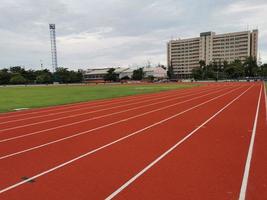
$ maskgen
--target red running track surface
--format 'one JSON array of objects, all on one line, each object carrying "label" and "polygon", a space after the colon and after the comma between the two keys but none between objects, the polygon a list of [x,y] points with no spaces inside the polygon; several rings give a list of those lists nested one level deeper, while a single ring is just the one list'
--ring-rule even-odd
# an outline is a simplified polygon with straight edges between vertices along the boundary
[{"label": "red running track surface", "polygon": [[266,116],[266,101],[263,83],[222,83],[196,88],[120,98],[116,99],[52,107],[5,114],[0,116],[0,199],[114,199],[267,199],[266,187],[267,179],[266,172],[267,162],[266,145],[267,141]]}]

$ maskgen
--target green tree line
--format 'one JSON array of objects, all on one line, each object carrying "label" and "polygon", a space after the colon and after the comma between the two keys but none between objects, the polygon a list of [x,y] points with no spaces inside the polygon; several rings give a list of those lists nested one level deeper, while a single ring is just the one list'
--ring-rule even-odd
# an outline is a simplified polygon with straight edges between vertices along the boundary
[{"label": "green tree line", "polygon": [[[192,70],[192,75],[195,80],[206,80],[211,79],[215,80],[222,79],[241,79],[249,77],[250,78],[257,77],[266,79],[267,77],[267,64],[265,64],[258,66],[257,61],[252,57],[248,57],[242,62],[241,60],[237,59],[230,63],[226,61],[216,62],[214,62],[207,64],[202,59],[199,63],[199,67]],[[172,61],[169,67],[168,65],[168,69],[167,74],[170,80],[171,79],[177,79],[176,75],[173,70],[173,69]]]},{"label": "green tree line", "polygon": [[204,80],[211,79],[215,80],[222,79],[240,79],[257,77],[262,78],[267,77],[267,64],[264,64],[260,66],[258,66],[257,61],[252,57],[247,57],[242,63],[241,60],[237,59],[230,63],[226,61],[220,62],[213,62],[207,65],[203,60],[199,62],[200,66],[197,68],[193,69],[192,74],[193,74],[193,78],[197,80]]},{"label": "green tree line", "polygon": [[78,71],[69,70],[66,68],[57,68],[56,72],[52,73],[48,69],[40,70],[27,70],[19,66],[15,66],[15,67],[0,69],[0,85],[19,84],[49,84],[54,82],[65,83],[78,83],[82,82],[83,78],[82,72]]}]

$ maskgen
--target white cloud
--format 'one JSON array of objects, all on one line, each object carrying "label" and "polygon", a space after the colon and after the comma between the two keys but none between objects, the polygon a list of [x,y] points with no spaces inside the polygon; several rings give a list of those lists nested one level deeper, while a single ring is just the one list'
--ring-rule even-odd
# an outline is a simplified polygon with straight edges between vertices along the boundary
[{"label": "white cloud", "polygon": [[247,23],[260,28],[260,46],[263,59],[267,61],[267,43],[266,38],[267,30],[266,17],[266,2],[258,0],[253,1],[207,0],[184,0],[180,1],[174,0],[107,0],[103,1],[95,0],[11,0],[2,0],[0,6],[0,66],[21,65],[32,67],[39,66],[41,58],[46,66],[50,66],[50,49],[48,23],[56,23],[58,48],[59,64],[66,67],[103,66],[121,65],[144,64],[149,60],[153,63],[166,63],[166,42],[172,37],[196,37],[200,32],[212,30],[218,32],[240,31],[246,29]]}]

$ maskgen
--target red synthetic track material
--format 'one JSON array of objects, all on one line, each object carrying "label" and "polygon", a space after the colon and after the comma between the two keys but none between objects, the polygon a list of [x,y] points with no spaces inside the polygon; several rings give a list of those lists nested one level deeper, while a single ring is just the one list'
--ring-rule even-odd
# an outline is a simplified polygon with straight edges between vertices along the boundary
[{"label": "red synthetic track material", "polygon": [[267,142],[267,121],[265,100],[264,95],[265,95],[263,90],[261,101],[259,119],[257,129],[254,149],[251,168],[247,191],[247,199],[253,200],[258,199],[266,199],[267,197]]},{"label": "red synthetic track material", "polygon": [[[90,133],[5,159],[0,160],[0,190],[22,181],[21,177],[30,177],[56,166],[87,152],[159,121],[225,93],[231,92],[217,99],[187,112],[175,118],[115,144],[57,170],[38,178],[32,183],[27,183],[0,194],[0,199],[103,199],[112,193],[128,180],[174,144],[181,139],[232,100],[253,85],[244,95],[187,141],[120,193],[117,197],[123,199],[238,199],[248,147],[255,114],[260,83],[231,83],[229,84],[213,85],[181,91],[173,91],[151,94],[151,99],[166,96],[184,96],[191,90],[193,95],[170,101],[159,103],[165,99],[158,100],[159,104],[139,109],[60,129],[0,144],[0,156],[12,153],[106,124],[175,103],[190,100],[175,106],[95,131]],[[264,148],[266,144],[266,126],[264,104],[262,100],[253,158],[248,188],[248,199],[263,199],[267,196],[264,184],[267,182],[266,172],[266,152]],[[0,133],[0,139],[18,135],[55,126],[48,123],[42,126],[33,126]],[[115,101],[123,103],[125,99],[130,100],[134,97],[128,97],[106,101],[87,103],[97,105],[109,103]],[[19,119],[24,112],[7,114],[14,119]],[[142,102],[144,97],[149,99],[149,95],[139,95],[135,100]],[[82,118],[59,122],[59,124],[82,120]],[[193,100],[189,99],[200,96],[202,91],[208,95]],[[50,106],[46,113],[57,113]],[[100,112],[92,116],[101,116],[106,112]],[[84,103],[76,105],[80,107],[88,104]],[[36,116],[44,114],[35,113],[30,115]],[[25,111],[25,113],[37,112],[35,111]],[[127,107],[132,109],[136,105]],[[255,194],[258,189],[261,193]],[[6,127],[0,125],[0,129]],[[62,108],[58,105],[57,110]],[[67,109],[64,105],[62,109]],[[115,109],[111,112],[119,111]],[[31,123],[27,121],[23,123]]]}]

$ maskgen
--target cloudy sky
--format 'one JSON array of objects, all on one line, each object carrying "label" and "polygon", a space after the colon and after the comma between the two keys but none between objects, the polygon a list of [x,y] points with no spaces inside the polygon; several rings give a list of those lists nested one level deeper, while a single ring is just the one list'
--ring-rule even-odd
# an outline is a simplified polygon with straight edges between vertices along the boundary
[{"label": "cloudy sky", "polygon": [[198,36],[200,32],[213,31],[220,33],[244,30],[258,28],[260,32],[259,44],[262,60],[267,63],[267,0],[262,0],[137,0],[1,0],[0,5],[0,68],[9,66],[20,65],[35,69],[40,68],[40,59],[45,67],[51,68],[50,42],[48,24],[55,23],[57,31],[58,63],[62,66],[76,69],[92,67],[127,66],[145,65],[149,61],[153,64],[166,64],[166,42],[172,38],[181,38]]}]

